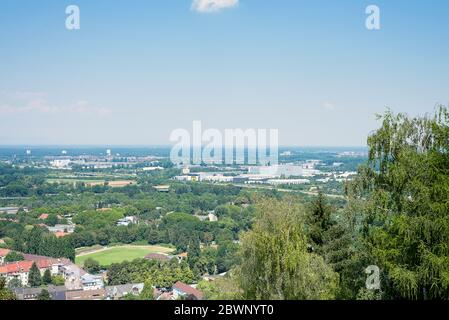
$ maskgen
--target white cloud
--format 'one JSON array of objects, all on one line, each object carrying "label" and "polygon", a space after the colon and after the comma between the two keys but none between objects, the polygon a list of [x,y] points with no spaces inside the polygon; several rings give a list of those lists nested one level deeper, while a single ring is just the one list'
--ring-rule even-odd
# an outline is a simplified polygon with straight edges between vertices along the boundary
[{"label": "white cloud", "polygon": [[326,102],[323,104],[323,108],[329,111],[331,111],[335,110],[335,106],[334,104],[329,102]]},{"label": "white cloud", "polygon": [[231,8],[235,7],[239,4],[239,0],[193,0],[191,8],[194,10],[202,13],[215,12],[219,11],[226,8]]},{"label": "white cloud", "polygon": [[12,93],[0,92],[0,115],[24,114],[29,113],[58,114],[80,114],[92,116],[107,116],[111,111],[107,108],[93,106],[86,101],[78,101],[67,106],[59,106],[51,104],[43,93],[23,92],[16,92]]}]

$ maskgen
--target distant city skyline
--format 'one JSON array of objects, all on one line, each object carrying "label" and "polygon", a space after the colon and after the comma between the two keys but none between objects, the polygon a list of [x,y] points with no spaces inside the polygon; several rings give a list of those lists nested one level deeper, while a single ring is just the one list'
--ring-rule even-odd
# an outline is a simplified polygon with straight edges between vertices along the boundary
[{"label": "distant city skyline", "polygon": [[[279,129],[279,146],[288,147],[364,147],[369,133],[379,127],[374,114],[383,113],[388,106],[395,112],[406,112],[412,115],[431,113],[436,105],[449,103],[449,21],[446,16],[449,11],[449,2],[445,0],[422,1],[302,0],[189,0],[167,1],[124,0],[110,1],[64,0],[58,1],[2,0],[0,7],[0,146],[170,146],[169,134],[180,127],[192,131],[192,121],[201,120],[206,128],[214,128],[223,131],[228,128]],[[372,4],[380,8],[381,30],[371,31],[365,28],[366,7]],[[66,8],[69,4],[80,7],[80,30],[66,30]]]}]

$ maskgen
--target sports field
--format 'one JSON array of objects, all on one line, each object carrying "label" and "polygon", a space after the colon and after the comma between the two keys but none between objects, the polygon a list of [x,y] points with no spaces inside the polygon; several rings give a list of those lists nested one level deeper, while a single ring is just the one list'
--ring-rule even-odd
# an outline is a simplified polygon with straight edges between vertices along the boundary
[{"label": "sports field", "polygon": [[142,246],[137,246],[129,245],[127,246],[123,246],[105,247],[96,249],[90,252],[85,252],[80,254],[76,256],[76,264],[82,266],[87,258],[92,258],[97,261],[103,266],[107,266],[113,263],[117,263],[125,261],[131,261],[137,258],[142,258],[151,253],[169,253],[173,251],[173,249],[161,246],[154,245]]}]

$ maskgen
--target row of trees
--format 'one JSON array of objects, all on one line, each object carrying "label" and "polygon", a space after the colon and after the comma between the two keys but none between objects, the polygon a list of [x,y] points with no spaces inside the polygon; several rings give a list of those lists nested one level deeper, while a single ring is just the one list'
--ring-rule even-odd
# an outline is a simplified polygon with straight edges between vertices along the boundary
[{"label": "row of trees", "polygon": [[161,262],[151,261],[144,259],[137,259],[131,262],[126,261],[122,263],[113,264],[108,267],[108,281],[109,285],[115,285],[131,283],[143,282],[159,288],[169,288],[178,281],[181,281],[187,283],[192,283],[197,279],[194,273],[186,262],[179,263],[177,259],[173,259],[173,261],[160,263]]},{"label": "row of trees", "polygon": [[14,235],[12,248],[14,251],[58,258],[64,257],[74,261],[75,257],[75,250],[70,239],[68,238],[58,238],[51,233],[49,233],[46,229],[36,226],[35,225],[32,229],[28,230],[25,229],[19,234]]}]

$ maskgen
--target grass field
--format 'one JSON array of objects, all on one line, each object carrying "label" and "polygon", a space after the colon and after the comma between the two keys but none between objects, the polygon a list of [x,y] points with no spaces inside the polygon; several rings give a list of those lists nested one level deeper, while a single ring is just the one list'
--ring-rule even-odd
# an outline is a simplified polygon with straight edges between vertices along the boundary
[{"label": "grass field", "polygon": [[161,246],[154,245],[140,246],[134,246],[131,245],[127,246],[120,246],[100,248],[92,252],[82,253],[76,256],[76,264],[82,266],[87,258],[92,258],[97,261],[103,266],[107,266],[113,263],[117,263],[125,261],[131,261],[137,258],[141,258],[145,257],[148,253],[169,253],[173,251],[173,249]]}]

